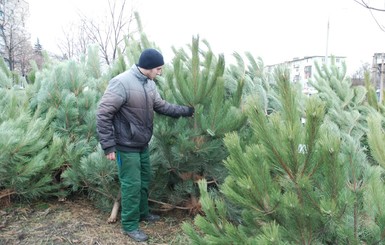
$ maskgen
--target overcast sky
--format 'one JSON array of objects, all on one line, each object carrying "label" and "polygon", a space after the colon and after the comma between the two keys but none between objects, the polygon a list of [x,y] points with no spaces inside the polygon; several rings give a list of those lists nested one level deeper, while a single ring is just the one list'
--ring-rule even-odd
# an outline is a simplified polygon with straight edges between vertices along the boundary
[{"label": "overcast sky", "polygon": [[[215,54],[223,53],[230,56],[233,52],[242,53],[249,50],[255,57],[261,57],[267,65],[284,62],[297,57],[301,58],[305,56],[324,56],[327,51],[329,55],[346,56],[348,68],[351,72],[366,62],[371,63],[373,54],[385,52],[385,32],[380,29],[369,11],[352,0],[207,0],[137,0],[134,4],[141,17],[145,33],[159,46],[164,54],[170,54],[170,46],[183,47],[190,43],[193,36],[198,35],[209,42]],[[57,50],[57,40],[62,34],[62,27],[76,20],[79,11],[89,15],[104,15],[102,6],[108,0],[27,0],[30,4],[30,19],[29,23],[31,34],[34,39],[38,38],[45,49],[50,50]],[[385,9],[385,0],[365,0],[377,7]],[[385,13],[379,12],[373,12],[380,24],[385,25]],[[326,27],[329,21],[329,29]]]}]

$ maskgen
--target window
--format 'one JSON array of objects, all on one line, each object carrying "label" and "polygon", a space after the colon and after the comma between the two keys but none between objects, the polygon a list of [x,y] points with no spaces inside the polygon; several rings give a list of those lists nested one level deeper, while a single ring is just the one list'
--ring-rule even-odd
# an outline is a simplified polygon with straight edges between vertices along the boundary
[{"label": "window", "polygon": [[305,79],[308,79],[312,77],[312,66],[305,66],[304,69],[304,73]]}]

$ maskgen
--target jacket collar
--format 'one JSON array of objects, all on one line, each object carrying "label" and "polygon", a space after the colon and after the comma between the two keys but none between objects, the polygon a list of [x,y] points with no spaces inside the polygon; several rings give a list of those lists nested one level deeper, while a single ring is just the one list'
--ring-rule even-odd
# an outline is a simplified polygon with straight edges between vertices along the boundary
[{"label": "jacket collar", "polygon": [[136,64],[134,64],[131,68],[131,69],[133,73],[138,79],[139,80],[143,82],[147,82],[148,79],[149,81],[149,78],[142,73],[141,72]]}]

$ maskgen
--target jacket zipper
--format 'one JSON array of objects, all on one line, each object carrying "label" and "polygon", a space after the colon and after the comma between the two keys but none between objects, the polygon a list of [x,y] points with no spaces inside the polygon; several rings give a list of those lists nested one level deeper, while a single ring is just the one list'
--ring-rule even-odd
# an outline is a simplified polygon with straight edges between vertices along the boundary
[{"label": "jacket zipper", "polygon": [[146,81],[142,84],[145,96],[146,106],[146,117],[145,126],[148,127],[149,115],[149,111],[150,111],[148,107],[148,97],[147,92],[145,88],[145,83],[147,83],[147,81]]}]

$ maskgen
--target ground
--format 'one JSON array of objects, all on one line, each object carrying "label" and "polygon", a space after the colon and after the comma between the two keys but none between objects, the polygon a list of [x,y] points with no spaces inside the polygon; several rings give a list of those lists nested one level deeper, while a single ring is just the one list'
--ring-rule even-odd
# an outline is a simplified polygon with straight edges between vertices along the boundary
[{"label": "ground", "polygon": [[183,221],[191,221],[192,218],[180,212],[176,211],[164,214],[161,213],[161,221],[154,223],[141,222],[141,228],[149,235],[150,239],[144,243],[137,243],[121,233],[120,225],[119,221],[113,224],[108,224],[107,221],[109,214],[102,212],[94,207],[86,198],[76,198],[71,200],[61,201],[56,200],[47,202],[38,202],[27,204],[20,204],[14,203],[10,206],[4,207],[0,207],[0,245],[48,244],[79,244],[96,245],[119,244],[188,244],[188,240],[181,230],[181,225]]}]

